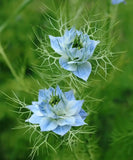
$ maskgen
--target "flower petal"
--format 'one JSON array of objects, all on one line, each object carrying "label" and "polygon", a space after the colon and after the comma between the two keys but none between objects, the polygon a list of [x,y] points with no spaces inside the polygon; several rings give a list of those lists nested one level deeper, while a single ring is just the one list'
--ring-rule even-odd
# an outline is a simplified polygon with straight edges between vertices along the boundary
[{"label": "flower petal", "polygon": [[55,89],[52,87],[51,86],[48,90],[50,94],[50,96],[53,95],[55,96]]},{"label": "flower petal", "polygon": [[81,109],[82,105],[84,101],[85,100],[70,100],[72,101],[68,101],[66,108],[66,115],[69,116],[75,115],[79,113]]},{"label": "flower petal", "polygon": [[49,131],[54,130],[57,126],[57,125],[56,121],[50,118],[45,117],[41,120],[40,125],[41,131]]},{"label": "flower petal", "polygon": [[61,100],[58,104],[53,107],[53,112],[57,114],[55,115],[61,116],[66,114],[66,112],[65,108],[66,104],[64,103],[67,103]]},{"label": "flower petal", "polygon": [[68,58],[62,56],[59,60],[59,62],[62,68],[63,68],[69,71],[76,71],[77,67],[77,65],[75,64],[69,64],[68,62]]},{"label": "flower petal", "polygon": [[40,112],[44,115],[46,115],[46,111],[47,103],[46,103],[42,101],[39,105],[39,108]]},{"label": "flower petal", "polygon": [[72,42],[74,41],[76,35],[76,31],[75,27],[73,27],[69,30],[66,30],[63,37],[64,43],[68,45]]},{"label": "flower petal", "polygon": [[56,91],[56,95],[59,95],[60,99],[61,97],[61,96],[63,93],[59,86],[57,84]]},{"label": "flower petal", "polygon": [[40,124],[40,123],[42,119],[43,118],[34,114],[30,117],[30,118],[25,121],[28,122],[29,122],[33,124]]},{"label": "flower petal", "polygon": [[[69,49],[69,56],[71,56],[72,60],[68,62],[70,63],[68,64],[72,63],[76,63],[81,62],[84,55],[85,48],[81,48],[80,50],[77,48],[73,48]],[[83,63],[83,62],[82,61],[82,63]]]},{"label": "flower petal", "polygon": [[125,0],[112,0],[112,4],[118,4],[124,2],[122,3],[126,3]]},{"label": "flower petal", "polygon": [[82,36],[83,34],[83,32],[81,31],[76,30],[76,32],[78,36]]},{"label": "flower petal", "polygon": [[54,130],[52,131],[55,132],[57,134],[62,136],[68,132],[71,128],[71,126],[67,125],[63,126],[59,126]]},{"label": "flower petal", "polygon": [[46,116],[49,117],[54,118],[56,116],[54,112],[53,111],[53,107],[52,109],[51,105],[47,104],[46,109]]},{"label": "flower petal", "polygon": [[39,90],[39,94],[38,99],[40,101],[46,100],[47,98],[45,94],[45,90],[44,89],[40,89],[42,90]]},{"label": "flower petal", "polygon": [[90,63],[88,62],[86,62],[82,64],[78,64],[77,66],[77,70],[76,71],[72,71],[74,75],[75,75],[80,78],[86,81],[87,81],[88,78],[91,72],[92,68]]},{"label": "flower petal", "polygon": [[71,126],[81,126],[86,124],[83,119],[82,119],[80,115],[76,115],[75,117],[74,115],[75,121],[75,123]]},{"label": "flower petal", "polygon": [[49,38],[50,38],[51,46],[55,52],[61,55],[63,55],[63,50],[62,46],[63,42],[61,41],[63,41],[63,37],[54,37],[50,35]]},{"label": "flower petal", "polygon": [[75,124],[75,118],[73,117],[65,117],[63,118],[62,118],[58,120],[57,119],[57,124],[60,126],[68,125],[72,125]]},{"label": "flower petal", "polygon": [[32,111],[35,115],[39,116],[43,116],[43,115],[40,111],[38,104],[34,105],[31,105],[25,106]]},{"label": "flower petal", "polygon": [[101,41],[90,40],[91,44],[90,42],[90,47],[89,50],[90,50],[89,59],[91,57],[96,47],[100,42]]},{"label": "flower petal", "polygon": [[85,119],[88,114],[82,109],[81,109],[79,113],[79,114],[82,118],[84,121]]},{"label": "flower petal", "polygon": [[43,102],[41,101],[46,102],[50,99],[51,92],[50,91],[50,88],[49,90],[45,89],[41,89],[40,91],[39,89],[39,94],[38,98],[39,102]]},{"label": "flower petal", "polygon": [[65,92],[65,97],[66,95],[67,100],[75,100],[75,99],[74,95],[73,90],[69,90],[71,91]]},{"label": "flower petal", "polygon": [[50,117],[54,117],[55,115],[51,107],[48,103],[43,102],[42,101],[39,105],[40,112],[44,115],[42,116]]},{"label": "flower petal", "polygon": [[100,41],[91,40],[89,37],[89,35],[85,34],[84,33],[81,37],[81,41],[83,45],[83,48],[80,49],[85,49],[84,52],[84,60],[86,60],[90,58],[93,54],[94,51],[96,47],[100,42]]}]

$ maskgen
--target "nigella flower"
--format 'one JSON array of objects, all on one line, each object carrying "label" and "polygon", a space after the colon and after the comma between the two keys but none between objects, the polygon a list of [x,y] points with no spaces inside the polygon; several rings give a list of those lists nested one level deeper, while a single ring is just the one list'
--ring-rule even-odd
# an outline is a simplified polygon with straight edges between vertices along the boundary
[{"label": "nigella flower", "polygon": [[80,126],[86,124],[84,121],[87,115],[87,113],[82,109],[82,105],[84,101],[85,100],[76,100],[75,98],[72,90],[63,93],[59,87],[58,85],[56,89],[55,89],[51,87],[48,89],[43,89],[39,91],[38,102],[32,102],[32,105],[27,106],[27,108],[31,110],[33,112],[32,116],[28,119],[25,121],[34,124],[38,124],[40,127],[42,132],[43,131],[52,131],[56,133],[56,134],[63,135],[67,133],[71,128],[73,126]]},{"label": "nigella flower", "polygon": [[64,36],[60,37],[57,37],[49,36],[51,44],[51,46],[54,50],[57,53],[61,55],[61,57],[59,60],[60,65],[65,69],[72,72],[73,74],[82,79],[86,81],[87,81],[92,69],[90,62],[86,61],[89,59],[90,59],[99,41],[91,40],[87,34],[83,34],[83,32],[76,30],[74,27],[70,30],[66,30]]},{"label": "nigella flower", "polygon": [[125,0],[112,0],[112,4],[118,4],[124,2],[122,3],[126,3]]}]

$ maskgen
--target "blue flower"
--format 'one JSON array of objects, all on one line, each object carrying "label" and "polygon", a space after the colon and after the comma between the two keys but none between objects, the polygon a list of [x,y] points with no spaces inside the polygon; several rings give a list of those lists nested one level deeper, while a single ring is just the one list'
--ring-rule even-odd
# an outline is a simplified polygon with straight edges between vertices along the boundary
[{"label": "blue flower", "polygon": [[51,87],[48,89],[43,89],[39,91],[38,101],[36,102],[32,102],[32,105],[27,106],[27,108],[31,110],[33,113],[30,118],[25,121],[34,124],[38,124],[40,127],[42,132],[43,131],[52,131],[59,135],[63,136],[65,134],[70,130],[72,126],[81,126],[87,123],[84,122],[84,121],[87,115],[87,114],[82,108],[82,107],[84,100],[76,100],[75,98],[72,90],[63,93],[59,87],[58,85],[56,89],[55,89]]},{"label": "blue flower", "polygon": [[124,2],[122,3],[126,3],[125,0],[112,0],[112,4],[118,4]]},{"label": "blue flower", "polygon": [[100,41],[91,40],[87,34],[83,34],[83,32],[76,30],[74,27],[70,30],[66,30],[63,37],[57,37],[49,36],[51,44],[51,46],[54,50],[57,53],[61,55],[61,57],[59,60],[60,65],[65,69],[72,72],[73,74],[82,79],[86,81],[87,81],[92,69],[90,62],[86,61],[91,58],[96,47],[99,42]]}]

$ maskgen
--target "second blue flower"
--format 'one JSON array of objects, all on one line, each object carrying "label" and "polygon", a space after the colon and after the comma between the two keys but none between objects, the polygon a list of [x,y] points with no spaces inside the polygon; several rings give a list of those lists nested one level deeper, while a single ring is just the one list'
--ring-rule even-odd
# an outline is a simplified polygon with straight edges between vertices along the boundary
[{"label": "second blue flower", "polygon": [[86,81],[87,81],[92,69],[91,64],[92,63],[88,62],[88,59],[90,59],[99,41],[91,40],[87,34],[83,34],[83,32],[76,30],[74,27],[70,30],[66,30],[63,36],[61,37],[54,37],[50,35],[49,38],[50,38],[51,46],[54,50],[57,53],[61,55],[61,57],[59,60],[61,67],[71,72],[78,77]]},{"label": "second blue flower", "polygon": [[86,124],[84,121],[87,115],[87,114],[82,108],[82,107],[84,100],[76,100],[74,96],[73,91],[71,90],[67,92],[62,92],[58,85],[55,89],[51,87],[48,89],[43,89],[39,91],[38,101],[36,102],[32,102],[32,105],[27,106],[27,108],[31,110],[33,113],[30,118],[25,121],[34,124],[38,124],[41,129],[41,131],[52,131],[57,134],[62,136],[68,132],[73,126],[81,126]]}]

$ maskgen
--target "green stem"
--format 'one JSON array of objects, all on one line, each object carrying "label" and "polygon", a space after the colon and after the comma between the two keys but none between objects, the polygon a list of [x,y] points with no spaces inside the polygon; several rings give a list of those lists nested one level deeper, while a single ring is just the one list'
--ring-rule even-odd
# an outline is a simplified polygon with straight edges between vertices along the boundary
[{"label": "green stem", "polygon": [[13,11],[13,13],[0,27],[0,32],[2,32],[8,25],[8,23],[9,25],[11,21],[24,9],[27,5],[33,1],[34,0],[24,0],[20,5],[15,11],[14,13]]},{"label": "green stem", "polygon": [[0,53],[5,61],[11,72],[13,76],[17,79],[19,78],[16,73],[9,60],[4,51],[2,46],[1,45],[0,43]]},{"label": "green stem", "polygon": [[73,154],[76,160],[79,160],[75,152],[73,152]]}]

